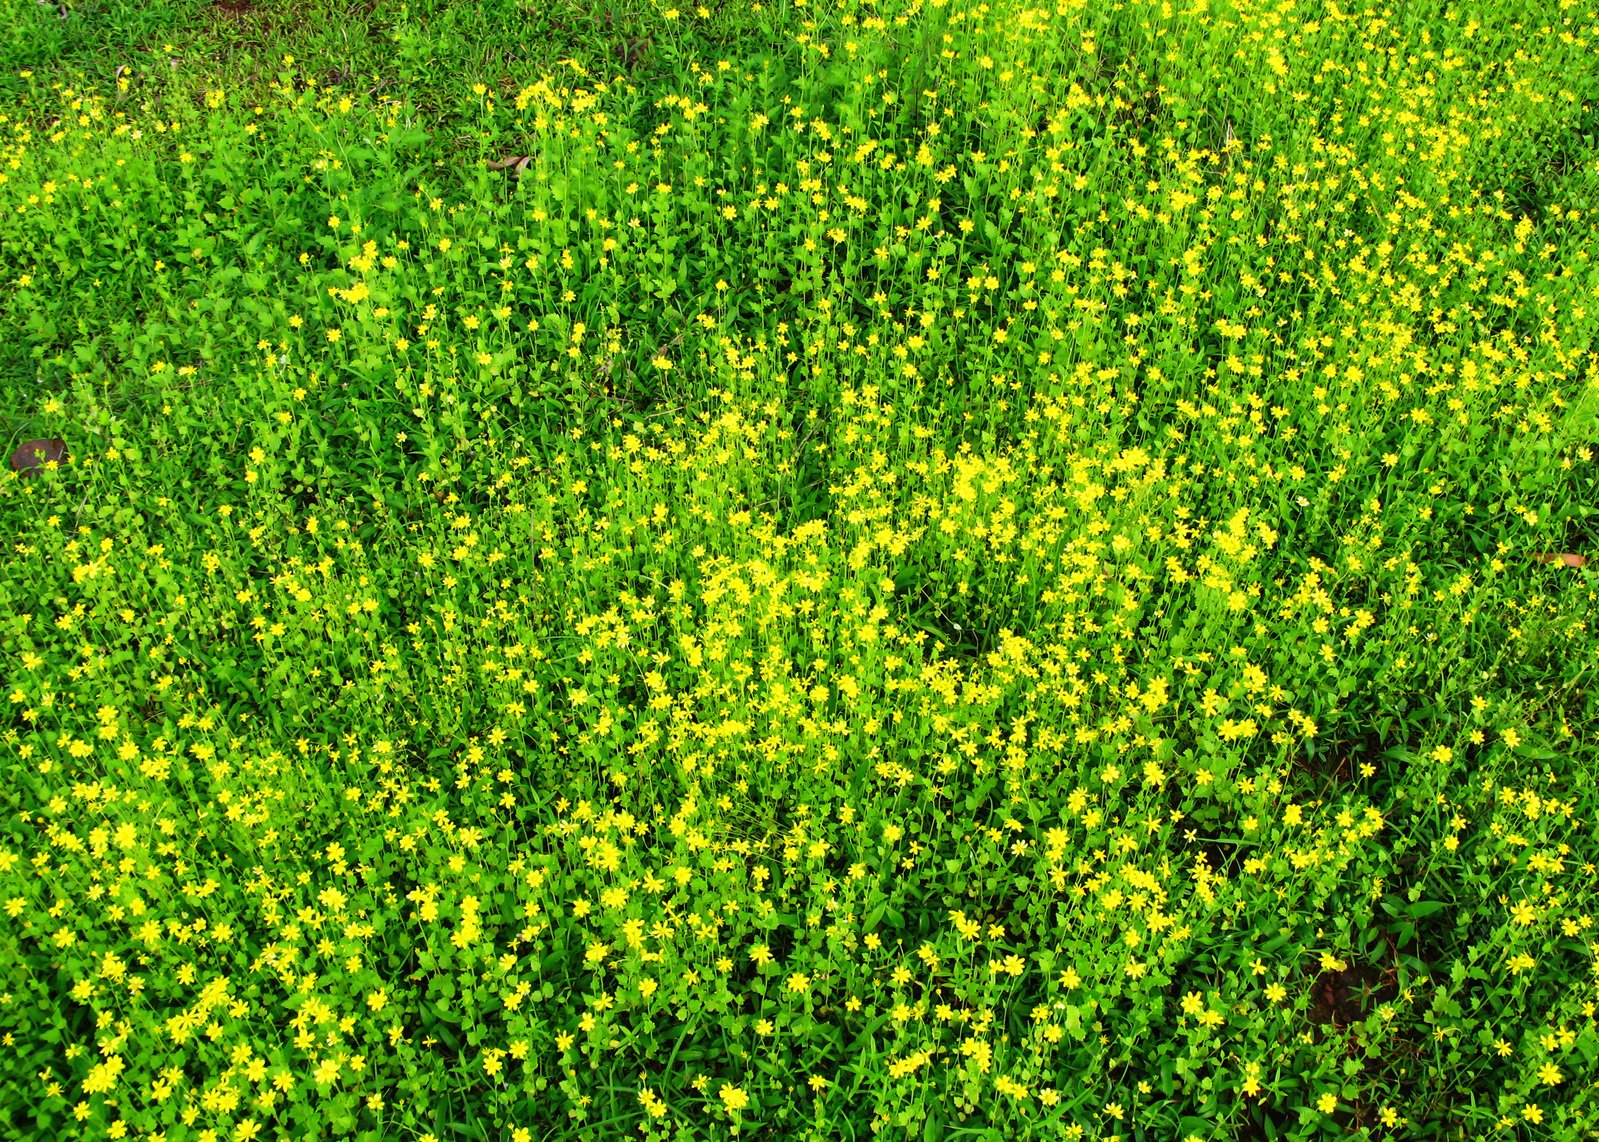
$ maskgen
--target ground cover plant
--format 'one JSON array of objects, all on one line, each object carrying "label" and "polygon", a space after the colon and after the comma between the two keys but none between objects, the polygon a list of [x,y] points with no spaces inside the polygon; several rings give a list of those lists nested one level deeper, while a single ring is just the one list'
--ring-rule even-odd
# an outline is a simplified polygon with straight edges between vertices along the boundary
[{"label": "ground cover plant", "polygon": [[0,516],[10,547],[0,582],[6,721],[0,753],[0,1126],[12,1138],[780,1138],[1049,1139],[1592,1138],[1599,1113],[1595,537],[1599,432],[1599,14],[1580,1],[1481,5],[915,0],[654,7],[3,0],[0,93]]}]

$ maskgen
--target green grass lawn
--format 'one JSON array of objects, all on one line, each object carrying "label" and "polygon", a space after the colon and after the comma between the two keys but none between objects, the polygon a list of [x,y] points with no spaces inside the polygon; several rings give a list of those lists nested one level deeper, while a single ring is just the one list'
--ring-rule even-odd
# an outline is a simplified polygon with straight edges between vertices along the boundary
[{"label": "green grass lawn", "polygon": [[0,366],[3,730],[0,746],[0,1135],[22,1139],[649,1139],[1174,1140],[1599,1138],[1599,562],[1599,14],[1583,0],[1375,3],[891,0],[669,7],[240,0],[0,0]]}]

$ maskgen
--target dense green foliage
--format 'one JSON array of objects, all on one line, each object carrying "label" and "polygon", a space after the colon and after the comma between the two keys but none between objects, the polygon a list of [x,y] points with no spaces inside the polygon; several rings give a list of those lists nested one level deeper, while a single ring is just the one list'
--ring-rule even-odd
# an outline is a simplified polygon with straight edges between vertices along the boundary
[{"label": "dense green foliage", "polygon": [[59,437],[67,457],[0,475],[0,638],[7,696],[0,794],[0,1130],[15,1138],[697,1138],[1599,1138],[1599,820],[1594,545],[1599,496],[1599,15],[1578,3],[1380,4],[902,0],[690,9],[0,2],[0,404],[9,445]]}]

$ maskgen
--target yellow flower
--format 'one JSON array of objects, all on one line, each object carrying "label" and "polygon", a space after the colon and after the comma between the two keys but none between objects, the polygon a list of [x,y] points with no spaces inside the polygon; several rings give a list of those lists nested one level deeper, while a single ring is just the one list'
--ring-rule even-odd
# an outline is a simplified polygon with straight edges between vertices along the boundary
[{"label": "yellow flower", "polygon": [[92,1068],[83,1083],[83,1089],[86,1094],[105,1093],[113,1088],[125,1065],[121,1057],[117,1055],[111,1055],[103,1061]]},{"label": "yellow flower", "polygon": [[1262,1088],[1258,1076],[1259,1064],[1251,1064],[1241,1088],[1245,1096],[1252,1097],[1258,1095]]},{"label": "yellow flower", "polygon": [[651,1117],[656,1118],[664,1117],[668,1109],[665,1103],[648,1088],[642,1088],[639,1094],[639,1100]]},{"label": "yellow flower", "polygon": [[730,1114],[747,1107],[749,1101],[748,1095],[740,1088],[724,1082],[719,1091],[719,1097]]},{"label": "yellow flower", "polygon": [[1321,1095],[1317,1102],[1317,1106],[1320,1111],[1325,1114],[1331,1114],[1337,1109],[1338,1101],[1336,1094],[1329,1092]]}]

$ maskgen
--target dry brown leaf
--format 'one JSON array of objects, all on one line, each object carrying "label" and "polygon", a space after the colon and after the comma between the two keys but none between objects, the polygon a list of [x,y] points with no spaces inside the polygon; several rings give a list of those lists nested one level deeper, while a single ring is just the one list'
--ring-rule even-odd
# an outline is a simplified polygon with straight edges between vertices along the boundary
[{"label": "dry brown leaf", "polygon": [[1535,560],[1546,565],[1562,565],[1569,568],[1582,568],[1587,563],[1587,558],[1583,555],[1572,553],[1539,553],[1534,555]]},{"label": "dry brown leaf", "polygon": [[28,440],[14,451],[10,459],[11,466],[23,476],[34,475],[49,462],[64,463],[68,461],[64,441],[58,438]]}]

